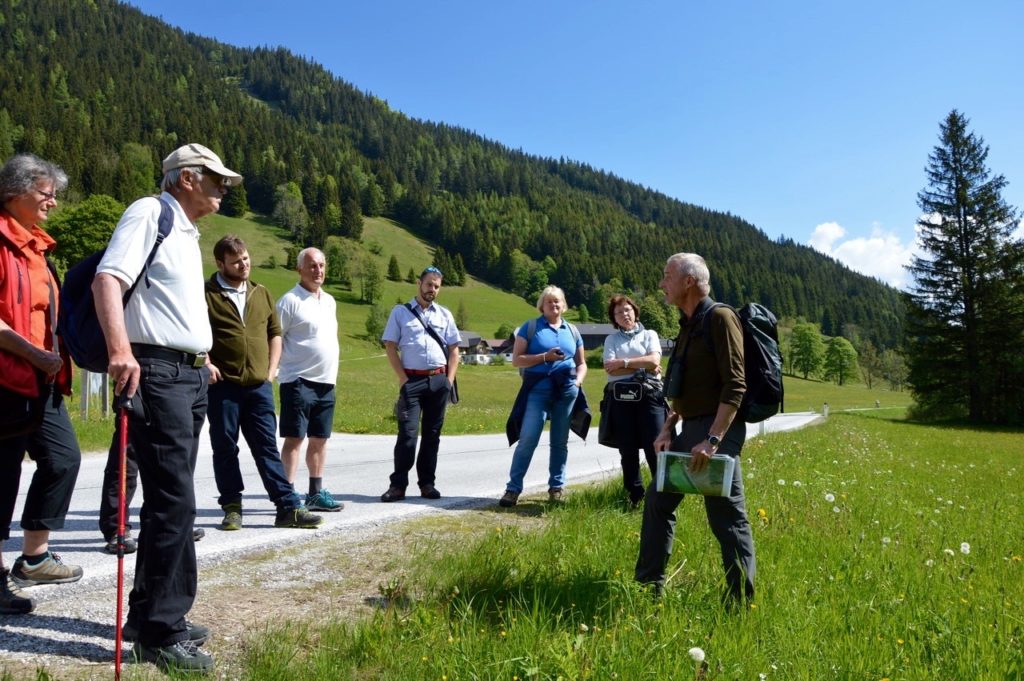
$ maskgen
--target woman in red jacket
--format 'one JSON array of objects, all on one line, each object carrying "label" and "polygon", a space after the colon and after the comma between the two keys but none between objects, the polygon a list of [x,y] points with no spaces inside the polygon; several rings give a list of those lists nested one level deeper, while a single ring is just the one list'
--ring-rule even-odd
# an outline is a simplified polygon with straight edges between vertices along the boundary
[{"label": "woman in red jacket", "polygon": [[32,432],[16,435],[0,432],[0,541],[8,539],[20,482],[22,464],[26,451],[38,465],[26,497],[21,523],[24,533],[22,552],[8,573],[0,557],[0,614],[23,614],[31,611],[35,603],[10,589],[8,578],[17,586],[74,582],[82,577],[82,568],[63,564],[58,555],[49,551],[50,530],[62,529],[82,458],[63,398],[70,393],[71,366],[67,355],[61,352],[55,329],[58,282],[45,257],[57,244],[40,226],[56,203],[56,194],[67,186],[67,175],[58,167],[31,154],[19,154],[8,160],[0,170],[0,358],[0,389],[33,397],[46,396],[41,422]]}]

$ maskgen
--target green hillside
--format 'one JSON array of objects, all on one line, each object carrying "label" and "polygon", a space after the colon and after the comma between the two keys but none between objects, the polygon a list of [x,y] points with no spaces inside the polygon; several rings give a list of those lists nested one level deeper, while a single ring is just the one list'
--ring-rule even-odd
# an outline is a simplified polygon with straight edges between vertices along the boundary
[{"label": "green hillside", "polygon": [[[819,322],[825,335],[839,335],[848,325],[879,348],[894,348],[901,339],[903,314],[898,292],[790,239],[773,240],[742,218],[676,199],[572,159],[536,158],[450,124],[414,120],[314,63],[282,49],[237,47],[175,29],[116,0],[0,0],[0,157],[27,150],[57,162],[69,172],[68,201],[103,193],[126,203],[153,190],[162,156],[187,140],[205,143],[245,176],[244,186],[233,193],[225,211],[243,215],[247,203],[257,214],[273,215],[285,187],[299,204],[291,236],[298,244],[324,246],[330,237],[373,238],[373,224],[360,236],[357,215],[395,219],[426,241],[460,257],[470,275],[529,299],[548,281],[563,287],[571,304],[599,309],[606,291],[627,289],[659,306],[656,290],[665,257],[682,249],[697,250],[710,260],[714,297],[736,305],[756,299],[779,315]],[[472,320],[471,325],[486,331],[486,319]]]}]

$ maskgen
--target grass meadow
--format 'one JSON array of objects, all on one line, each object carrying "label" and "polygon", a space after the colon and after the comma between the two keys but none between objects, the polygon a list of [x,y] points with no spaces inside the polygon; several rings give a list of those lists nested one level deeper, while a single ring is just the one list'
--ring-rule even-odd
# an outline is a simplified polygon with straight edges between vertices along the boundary
[{"label": "grass meadow", "polygon": [[[632,573],[638,545],[640,513],[625,510],[618,481],[578,488],[561,507],[530,501],[508,511],[494,507],[492,524],[469,539],[446,540],[459,529],[448,525],[409,549],[405,576],[378,585],[385,606],[366,621],[335,621],[314,626],[285,623],[248,648],[248,679],[502,679],[513,681],[532,679],[1015,679],[1024,677],[1021,637],[1024,633],[1024,505],[1020,494],[1024,441],[1019,432],[924,426],[867,413],[834,413],[826,423],[799,432],[766,436],[748,443],[742,463],[758,555],[757,598],[744,612],[727,612],[721,605],[722,567],[698,499],[686,499],[680,508],[670,581],[664,598],[657,601],[633,584]],[[703,666],[690,659],[692,647],[704,651]]]}]

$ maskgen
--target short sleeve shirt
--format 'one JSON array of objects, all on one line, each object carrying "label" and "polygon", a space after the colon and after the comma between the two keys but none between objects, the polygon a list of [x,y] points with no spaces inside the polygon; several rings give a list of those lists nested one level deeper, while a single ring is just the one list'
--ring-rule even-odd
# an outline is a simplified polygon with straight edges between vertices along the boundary
[{"label": "short sleeve shirt", "polygon": [[577,347],[582,346],[582,339],[577,340],[572,331],[568,322],[562,320],[561,325],[557,328],[550,325],[544,316],[537,317],[533,339],[528,339],[528,329],[530,322],[526,322],[517,330],[517,336],[528,340],[526,354],[541,354],[557,346],[564,352],[564,359],[552,362],[542,362],[536,365],[525,368],[525,373],[536,373],[540,374],[553,373],[560,370],[571,370],[575,365],[575,356]]},{"label": "short sleeve shirt", "polygon": [[291,383],[301,378],[316,383],[335,385],[337,378],[340,351],[335,299],[321,288],[317,293],[310,292],[300,284],[296,284],[276,305],[283,341],[278,376],[279,383]]},{"label": "short sleeve shirt", "polygon": [[[448,365],[448,357],[437,341],[432,338],[423,325],[405,305],[396,305],[392,310],[381,338],[383,342],[393,342],[398,346],[403,368],[414,370],[429,370]],[[449,346],[460,343],[460,336],[454,318],[449,310],[437,303],[433,303],[424,310],[415,298],[409,303],[419,311],[426,323],[430,325],[441,339]]]},{"label": "short sleeve shirt", "polygon": [[[651,354],[661,354],[660,340],[657,333],[652,330],[642,329],[637,332],[631,334],[621,330],[609,335],[605,340],[603,356],[604,360],[637,358]],[[608,382],[630,379],[631,375],[608,375]]]}]

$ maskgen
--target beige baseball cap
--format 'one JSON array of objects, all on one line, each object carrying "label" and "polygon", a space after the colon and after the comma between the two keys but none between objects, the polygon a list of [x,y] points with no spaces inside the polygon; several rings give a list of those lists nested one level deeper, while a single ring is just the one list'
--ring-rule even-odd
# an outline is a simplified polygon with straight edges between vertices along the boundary
[{"label": "beige baseball cap", "polygon": [[227,185],[236,186],[242,183],[242,176],[224,166],[220,158],[208,148],[200,144],[192,143],[178,148],[163,160],[162,167],[164,173],[180,168],[197,166],[207,168],[228,180]]}]

